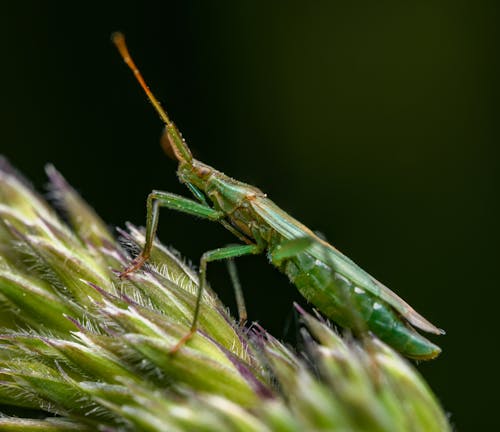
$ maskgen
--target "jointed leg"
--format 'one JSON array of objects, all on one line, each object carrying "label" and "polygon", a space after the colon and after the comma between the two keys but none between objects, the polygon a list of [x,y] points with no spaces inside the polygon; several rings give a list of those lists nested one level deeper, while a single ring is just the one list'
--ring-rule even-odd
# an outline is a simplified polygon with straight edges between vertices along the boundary
[{"label": "jointed leg", "polygon": [[233,259],[229,259],[225,262],[227,263],[228,270],[232,283],[235,295],[238,312],[239,322],[240,326],[243,326],[247,320],[247,313],[242,288],[238,276],[236,266]]},{"label": "jointed leg", "polygon": [[160,207],[164,207],[203,218],[216,221],[223,217],[223,213],[215,210],[206,205],[197,202],[171,193],[159,191],[152,191],[147,198],[147,210],[146,233],[145,244],[143,250],[119,276],[121,278],[128,274],[136,271],[146,262],[150,255],[157,228],[159,216],[159,211]]},{"label": "jointed leg", "polygon": [[258,245],[234,245],[205,252],[202,256],[200,263],[199,278],[199,282],[195,309],[190,332],[183,337],[174,347],[171,351],[173,353],[183,346],[192,336],[196,331],[201,302],[202,294],[206,286],[206,274],[208,262],[229,259],[245,255],[253,254],[257,254],[262,251],[262,247]]}]

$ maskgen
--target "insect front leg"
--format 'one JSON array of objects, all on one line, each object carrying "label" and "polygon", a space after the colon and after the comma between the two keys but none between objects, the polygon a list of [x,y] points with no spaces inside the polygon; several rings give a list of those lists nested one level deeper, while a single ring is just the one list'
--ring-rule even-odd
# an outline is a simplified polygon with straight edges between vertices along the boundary
[{"label": "insect front leg", "polygon": [[119,276],[121,278],[140,269],[150,256],[153,243],[157,229],[159,216],[159,210],[162,206],[167,208],[214,221],[221,219],[224,215],[223,213],[215,210],[207,205],[195,201],[175,194],[155,190],[148,195],[147,202],[147,213],[145,243],[142,251],[132,262]]},{"label": "insect front leg", "polygon": [[206,275],[208,262],[231,259],[237,257],[253,254],[258,254],[262,252],[263,248],[261,245],[255,244],[250,245],[233,245],[205,252],[200,260],[199,279],[195,310],[193,315],[193,319],[190,330],[185,336],[181,338],[177,344],[172,348],[171,352],[174,353],[188,341],[196,331],[198,318],[200,310],[202,295],[207,283]]}]

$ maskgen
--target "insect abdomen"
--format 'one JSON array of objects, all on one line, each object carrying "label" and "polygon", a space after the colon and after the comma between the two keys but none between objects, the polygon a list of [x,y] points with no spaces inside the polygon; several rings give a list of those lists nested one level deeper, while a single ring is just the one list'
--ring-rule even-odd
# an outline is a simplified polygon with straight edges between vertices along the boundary
[{"label": "insect abdomen", "polygon": [[306,299],[313,304],[326,316],[342,326],[358,331],[369,329],[382,340],[404,355],[416,359],[430,359],[437,356],[441,352],[440,348],[415,331],[391,306],[368,291],[355,285],[347,278],[331,269],[327,264],[304,253],[300,253],[295,256],[281,263],[281,268],[289,277],[292,282]]}]

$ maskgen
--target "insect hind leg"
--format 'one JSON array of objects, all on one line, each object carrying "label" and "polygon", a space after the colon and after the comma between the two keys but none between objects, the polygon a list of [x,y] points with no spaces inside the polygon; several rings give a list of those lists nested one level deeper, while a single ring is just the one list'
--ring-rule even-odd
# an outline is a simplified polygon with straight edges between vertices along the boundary
[{"label": "insect hind leg", "polygon": [[228,259],[226,262],[228,270],[231,280],[235,296],[238,311],[239,325],[242,326],[246,323],[248,317],[244,299],[243,290],[239,279],[237,269],[233,259]]},{"label": "insect hind leg", "polygon": [[205,252],[200,260],[199,281],[195,309],[193,314],[193,318],[190,330],[186,335],[182,337],[176,345],[171,349],[171,353],[174,353],[180,349],[194,334],[196,332],[198,319],[200,311],[202,295],[207,285],[206,275],[208,262],[223,260],[229,260],[241,256],[253,254],[258,254],[262,252],[262,248],[260,245],[253,244],[249,245],[233,245]]}]

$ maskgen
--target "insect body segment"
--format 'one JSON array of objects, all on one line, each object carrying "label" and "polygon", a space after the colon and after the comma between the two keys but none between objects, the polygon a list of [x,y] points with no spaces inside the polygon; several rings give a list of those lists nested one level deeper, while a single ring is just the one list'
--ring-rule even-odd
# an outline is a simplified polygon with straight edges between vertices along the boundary
[{"label": "insect body segment", "polygon": [[365,289],[361,288],[343,275],[337,272],[328,265],[306,253],[299,253],[296,257],[288,259],[282,264],[283,270],[305,298],[320,309],[323,314],[344,327],[353,329],[358,333],[360,320],[366,329],[371,331],[384,341],[406,356],[417,359],[428,359],[439,355],[440,349],[407,325],[404,318],[388,304],[375,296]]},{"label": "insect body segment", "polygon": [[[440,349],[414,330],[413,326],[428,332],[439,334],[444,333],[420,315],[405,302],[327,242],[323,240],[272,202],[263,192],[252,186],[238,181],[193,158],[189,148],[175,126],[147,86],[129,54],[122,35],[116,34],[113,39],[126,63],[131,69],[166,125],[162,145],[172,152],[179,164],[177,172],[180,181],[185,184],[194,196],[194,200],[166,192],[154,191],[148,196],[147,211],[146,240],[143,251],[121,275],[122,277],[139,269],[149,257],[157,227],[160,207],[165,207],[221,223],[244,244],[228,246],[203,253],[200,264],[200,279],[197,301],[190,333],[180,340],[173,351],[179,349],[195,331],[202,293],[206,285],[206,271],[208,262],[219,260],[230,260],[235,257],[266,252],[270,262],[286,275],[306,299],[316,306],[324,315],[345,327],[358,331],[371,331],[381,339],[406,356],[418,359],[432,359],[440,353]],[[237,289],[237,297],[241,300],[241,290]]]},{"label": "insect body segment", "polygon": [[[361,319],[367,329],[405,355],[417,359],[428,359],[436,357],[440,353],[441,349],[416,332],[408,323],[413,321],[415,326],[427,331],[438,334],[443,333],[419,314],[395,294],[372,277],[339,251],[318,237],[302,224],[286,214],[270,200],[266,199],[254,203],[264,221],[272,221],[272,227],[275,233],[275,239],[268,247],[268,254],[272,263],[285,273],[305,298],[317,307],[324,315],[345,327],[355,329],[359,327],[357,320]],[[294,242],[295,249],[280,258],[280,249],[289,247]]]}]

